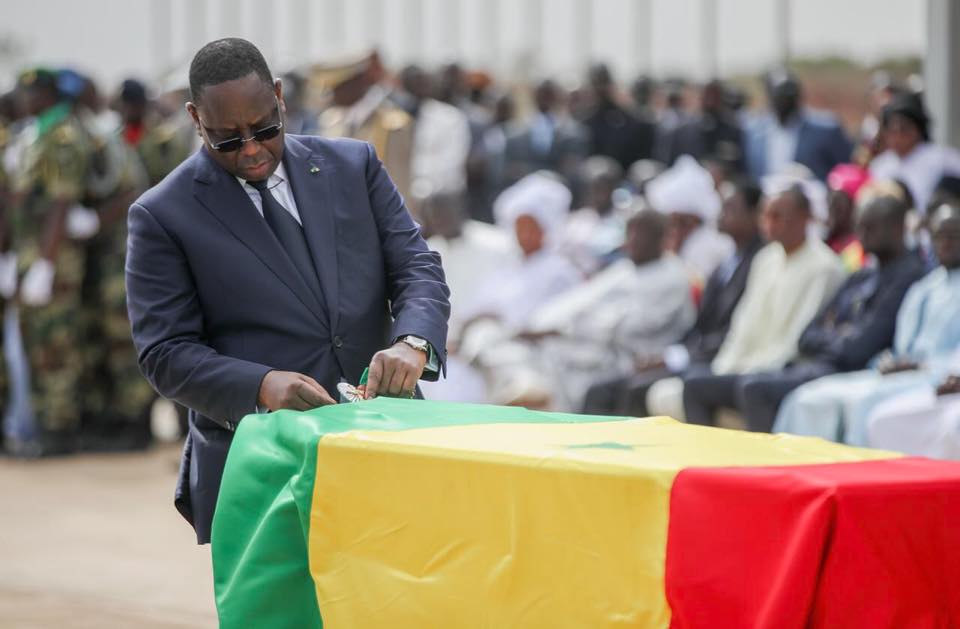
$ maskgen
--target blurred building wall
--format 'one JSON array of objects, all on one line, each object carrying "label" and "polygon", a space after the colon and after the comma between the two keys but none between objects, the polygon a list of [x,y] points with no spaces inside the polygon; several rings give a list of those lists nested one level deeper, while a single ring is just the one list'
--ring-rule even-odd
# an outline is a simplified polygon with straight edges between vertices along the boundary
[{"label": "blurred building wall", "polygon": [[759,71],[777,62],[786,51],[798,56],[840,55],[868,61],[887,56],[923,53],[927,36],[926,3],[919,0],[82,0],[13,0],[4,3],[5,19],[0,24],[0,41],[14,41],[16,50],[5,56],[0,45],[0,72],[38,61],[59,65],[71,63],[111,84],[132,73],[149,79],[185,64],[203,41],[234,34],[255,40],[278,69],[375,45],[392,66],[414,61],[431,65],[456,58],[509,77],[552,75],[568,80],[578,78],[588,60],[607,60],[624,81],[642,70],[660,77],[675,74],[692,78]]},{"label": "blurred building wall", "polygon": [[933,135],[936,141],[960,147],[960,39],[957,35],[960,31],[960,3],[953,0],[928,0],[928,40],[924,62],[925,98],[934,122]]}]

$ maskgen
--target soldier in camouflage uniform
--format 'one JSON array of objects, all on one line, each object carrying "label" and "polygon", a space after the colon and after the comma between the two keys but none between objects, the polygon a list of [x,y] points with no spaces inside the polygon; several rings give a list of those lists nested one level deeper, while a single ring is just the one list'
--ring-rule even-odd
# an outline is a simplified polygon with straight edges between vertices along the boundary
[{"label": "soldier in camouflage uniform", "polygon": [[[127,145],[135,149],[146,172],[149,187],[157,184],[191,154],[196,137],[194,127],[190,124],[182,124],[190,118],[182,116],[182,104],[174,110],[175,94],[166,94],[169,101],[164,108],[159,102],[149,100],[145,86],[137,80],[129,79],[123,82],[117,102],[117,108],[123,120],[121,134]],[[152,387],[143,392],[139,383],[128,382],[137,379],[141,381],[128,323],[126,307],[124,302],[122,310],[116,310],[110,329],[117,333],[124,331],[123,339],[110,334],[114,350],[110,370],[125,372],[127,390],[131,391],[130,402],[136,403],[137,398],[148,393],[154,396]],[[116,274],[110,274],[111,280],[105,284],[106,292],[103,298],[117,306],[121,297],[125,298],[125,291],[123,267],[125,257],[125,253],[116,261],[120,264],[114,270]],[[186,434],[187,424],[186,408],[178,407],[182,433]],[[119,345],[121,341],[129,345],[129,353],[121,354]],[[121,356],[125,355],[129,358],[122,361]],[[125,247],[125,240],[121,244]]]},{"label": "soldier in camouflage uniform", "polygon": [[19,83],[35,121],[26,131],[31,135],[12,179],[15,198],[11,220],[11,245],[17,256],[19,281],[14,305],[6,309],[4,323],[6,354],[11,393],[4,420],[8,449],[18,454],[55,453],[74,449],[81,415],[78,387],[84,364],[79,349],[80,290],[84,272],[82,249],[66,235],[68,211],[82,199],[85,190],[90,153],[85,132],[72,113],[70,105],[60,100],[54,74],[43,69],[22,74]]},{"label": "soldier in camouflage uniform", "polygon": [[[125,300],[124,269],[126,238],[126,210],[147,185],[147,176],[135,149],[125,141],[122,128],[110,117],[99,112],[99,102],[88,97],[77,99],[75,110],[88,137],[92,155],[85,195],[85,205],[95,208],[100,229],[93,235],[70,232],[73,237],[84,238],[85,272],[82,294],[83,358],[82,397],[83,409],[82,446],[86,449],[113,450],[145,447],[150,441],[149,413],[156,394],[139,373],[136,354],[131,338]],[[87,88],[85,94],[96,91]]]},{"label": "soldier in camouflage uniform", "polygon": [[[154,186],[191,154],[194,129],[161,116],[148,100],[145,86],[137,80],[129,79],[123,82],[117,103],[117,107],[123,121],[122,136],[128,145],[135,149],[146,171],[149,186]],[[182,116],[182,110],[178,110],[175,115]]]},{"label": "soldier in camouflage uniform", "polygon": [[[16,273],[16,262],[14,254],[10,251],[9,242],[9,230],[8,226],[10,195],[10,180],[4,164],[0,161],[0,314],[5,309],[8,299],[12,297],[15,289]],[[15,97],[11,92],[2,96],[0,115],[0,156],[4,155],[10,143],[12,132],[11,126],[15,117]],[[2,402],[7,396],[6,381],[6,371],[0,359],[0,409],[4,408]],[[2,326],[0,326],[0,351],[2,348]]]}]

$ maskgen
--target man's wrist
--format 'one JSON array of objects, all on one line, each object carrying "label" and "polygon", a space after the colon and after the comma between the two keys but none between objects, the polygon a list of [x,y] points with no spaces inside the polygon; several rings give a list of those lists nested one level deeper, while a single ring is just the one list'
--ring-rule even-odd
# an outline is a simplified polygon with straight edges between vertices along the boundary
[{"label": "man's wrist", "polygon": [[394,344],[398,343],[402,343],[418,351],[423,352],[426,359],[424,367],[424,373],[439,373],[439,361],[438,356],[431,343],[421,337],[414,335],[404,335],[397,338]]},{"label": "man's wrist", "polygon": [[422,338],[414,335],[405,335],[396,340],[406,345],[429,356],[430,352],[430,346],[429,342]]}]

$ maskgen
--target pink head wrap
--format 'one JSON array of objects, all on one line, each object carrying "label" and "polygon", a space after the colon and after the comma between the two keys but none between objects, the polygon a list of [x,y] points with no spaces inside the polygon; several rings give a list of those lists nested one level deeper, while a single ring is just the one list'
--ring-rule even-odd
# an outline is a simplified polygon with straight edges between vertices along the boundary
[{"label": "pink head wrap", "polygon": [[830,171],[827,178],[827,184],[830,189],[842,191],[846,193],[855,202],[858,191],[870,180],[870,176],[867,170],[855,164],[839,164]]}]

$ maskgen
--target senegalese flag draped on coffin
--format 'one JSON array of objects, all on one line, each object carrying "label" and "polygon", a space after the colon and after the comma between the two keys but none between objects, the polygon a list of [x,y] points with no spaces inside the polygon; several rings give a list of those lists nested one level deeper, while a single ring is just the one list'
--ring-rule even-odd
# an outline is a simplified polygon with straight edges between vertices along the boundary
[{"label": "senegalese flag draped on coffin", "polygon": [[949,627],[960,622],[960,465],[849,447],[809,438],[763,435],[688,425],[665,418],[608,418],[533,412],[526,409],[382,399],[297,413],[288,411],[245,417],[237,431],[226,466],[213,529],[213,556],[217,602],[222,628],[414,628],[795,627]]}]

